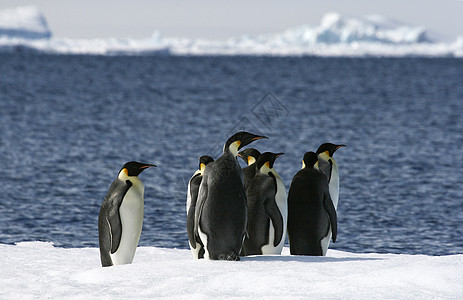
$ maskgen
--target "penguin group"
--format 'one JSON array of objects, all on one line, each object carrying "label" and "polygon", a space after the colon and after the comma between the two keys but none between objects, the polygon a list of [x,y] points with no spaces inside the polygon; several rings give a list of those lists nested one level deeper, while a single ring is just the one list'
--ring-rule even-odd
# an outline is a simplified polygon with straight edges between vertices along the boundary
[{"label": "penguin group", "polygon": [[[285,153],[261,152],[253,148],[242,149],[254,141],[268,138],[264,136],[243,131],[233,134],[224,144],[222,156],[215,160],[210,156],[206,155],[199,157],[199,167],[188,182],[186,208],[187,215],[186,222],[187,232],[190,249],[195,259],[227,260],[234,261],[240,260],[240,256],[257,255],[280,255],[288,234],[291,255],[304,255],[325,256],[331,239],[335,243],[337,235],[337,216],[336,212],[339,195],[339,180],[337,164],[333,157],[334,151],[346,145],[323,144],[314,152],[305,152],[302,162],[302,169],[295,174],[290,185],[288,193],[282,179],[274,167],[276,159]],[[144,186],[138,176],[142,171],[155,165],[132,161],[125,164],[110,187],[101,207],[98,220],[100,253],[102,267],[132,263],[141,233],[143,218]],[[238,161],[238,156],[245,160],[246,166],[242,169]]]}]

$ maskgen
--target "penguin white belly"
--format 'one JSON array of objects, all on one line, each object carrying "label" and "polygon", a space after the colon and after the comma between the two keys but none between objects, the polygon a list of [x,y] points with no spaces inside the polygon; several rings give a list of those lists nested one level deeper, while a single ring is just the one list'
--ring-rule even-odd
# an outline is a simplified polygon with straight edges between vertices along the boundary
[{"label": "penguin white belly", "polygon": [[337,211],[338,200],[339,198],[339,178],[337,165],[333,164],[333,166],[331,172],[331,176],[329,184],[329,192],[334,206]]},{"label": "penguin white belly", "polygon": [[270,224],[269,225],[269,236],[268,241],[269,239],[269,244],[262,246],[261,249],[263,255],[268,254],[281,254],[281,249],[278,253],[278,247],[275,247],[273,246],[274,242],[275,232],[273,224],[271,220],[269,220]]},{"label": "penguin white belly", "polygon": [[119,209],[119,212],[121,221],[122,231],[120,243],[118,249],[114,254],[110,254],[112,261],[114,265],[127,264],[132,263],[142,230],[144,212],[143,187],[137,186],[134,184],[128,191],[125,196]]},{"label": "penguin white belly", "polygon": [[327,236],[321,239],[320,244],[322,251],[322,255],[325,256],[326,256],[327,251],[329,246],[332,234],[331,229],[331,227],[327,235]]},{"label": "penguin white belly", "polygon": [[281,177],[277,174],[276,173],[277,188],[277,192],[275,197],[276,203],[279,209],[283,219],[283,233],[282,238],[279,244],[276,248],[277,254],[281,254],[286,238],[287,230],[287,217],[288,213],[287,200],[286,188]]},{"label": "penguin white belly", "polygon": [[[210,256],[208,251],[207,244],[208,240],[207,239],[207,235],[201,231],[201,228],[198,224],[198,234],[200,239],[204,246],[205,253],[204,254],[204,258],[206,259],[210,259]],[[196,254],[196,258],[198,258],[198,255],[200,254]],[[198,251],[199,253],[199,247],[197,247]],[[192,254],[195,255],[195,253]]]}]

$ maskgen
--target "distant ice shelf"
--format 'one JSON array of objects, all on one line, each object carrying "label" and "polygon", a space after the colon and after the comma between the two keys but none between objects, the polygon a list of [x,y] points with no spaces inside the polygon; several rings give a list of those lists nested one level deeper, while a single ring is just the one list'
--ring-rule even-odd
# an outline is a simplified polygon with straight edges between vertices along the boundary
[{"label": "distant ice shelf", "polygon": [[245,35],[223,41],[169,37],[164,37],[157,31],[150,37],[143,39],[119,38],[84,39],[52,38],[44,17],[36,7],[24,7],[0,12],[0,52],[12,52],[28,50],[58,54],[126,55],[150,55],[154,54],[185,55],[259,55],[282,56],[300,56],[304,55],[323,56],[435,56],[463,57],[463,35],[454,42],[446,43],[439,41],[437,35],[420,26],[416,26],[393,20],[377,15],[372,15],[361,17],[344,16],[337,13],[329,13],[324,16],[318,26],[305,25],[289,29],[279,33],[251,36]]}]

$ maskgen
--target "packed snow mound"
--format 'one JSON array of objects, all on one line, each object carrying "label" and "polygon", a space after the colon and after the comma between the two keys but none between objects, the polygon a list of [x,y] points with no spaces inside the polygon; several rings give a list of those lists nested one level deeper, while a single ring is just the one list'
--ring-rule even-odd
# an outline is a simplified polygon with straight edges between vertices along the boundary
[{"label": "packed snow mound", "polygon": [[283,248],[283,255],[253,256],[243,258],[239,262],[194,260],[189,250],[170,249],[151,247],[138,247],[133,264],[101,268],[98,248],[55,248],[51,243],[35,242],[24,242],[17,245],[0,245],[2,271],[0,275],[0,299],[123,299],[127,298],[166,299],[437,299],[463,299],[463,279],[461,272],[463,265],[463,255],[438,256],[383,254],[356,254],[328,249],[327,257],[290,256],[288,248]]},{"label": "packed snow mound", "polygon": [[6,36],[12,38],[37,39],[48,38],[52,37],[45,18],[39,9],[34,6],[27,6],[10,9],[0,11],[0,36]]}]

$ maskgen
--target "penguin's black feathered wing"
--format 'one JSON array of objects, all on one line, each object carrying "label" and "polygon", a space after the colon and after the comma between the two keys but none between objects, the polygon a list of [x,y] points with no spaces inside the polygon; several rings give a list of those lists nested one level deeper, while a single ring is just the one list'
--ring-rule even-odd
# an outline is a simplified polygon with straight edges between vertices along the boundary
[{"label": "penguin's black feathered wing", "polygon": [[109,252],[112,254],[116,252],[120,243],[122,233],[122,229],[119,211],[122,201],[132,184],[129,180],[125,181],[116,179],[111,185],[100,210],[98,223],[100,231],[99,237],[100,247],[100,252],[102,256],[102,263],[103,261],[103,253],[109,257]]},{"label": "penguin's black feathered wing", "polygon": [[190,244],[196,250],[196,244],[194,236],[195,224],[195,213],[199,190],[202,179],[202,175],[198,173],[191,178],[189,186],[190,188],[188,192],[190,193],[191,200],[189,209],[187,213],[187,232]]},{"label": "penguin's black feathered wing", "polygon": [[199,189],[198,194],[195,211],[194,218],[194,227],[193,236],[192,234],[191,238],[189,234],[190,244],[196,243],[196,238],[198,237],[199,238],[198,228],[199,228],[200,217],[205,203],[207,198],[208,193],[207,178],[208,176],[206,172],[204,173],[202,177],[201,183]]},{"label": "penguin's black feathered wing", "polygon": [[271,220],[275,230],[274,247],[277,247],[281,241],[283,234],[283,227],[284,227],[282,215],[276,203],[275,197],[277,192],[277,182],[275,176],[270,171],[268,174],[272,179],[273,187],[275,188],[267,190],[272,192],[267,197],[265,204],[265,210],[267,214]]},{"label": "penguin's black feathered wing", "polygon": [[337,232],[337,214],[329,193],[329,190],[327,189],[324,194],[323,205],[326,211],[329,216],[332,233],[332,238],[333,242],[336,242]]},{"label": "penguin's black feathered wing", "polygon": [[322,160],[324,159],[319,159],[318,162],[320,171],[327,177],[328,182],[330,182],[331,178],[332,167],[333,163],[331,159],[327,160],[329,161]]}]

